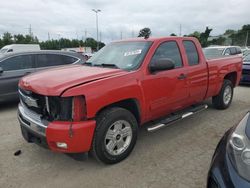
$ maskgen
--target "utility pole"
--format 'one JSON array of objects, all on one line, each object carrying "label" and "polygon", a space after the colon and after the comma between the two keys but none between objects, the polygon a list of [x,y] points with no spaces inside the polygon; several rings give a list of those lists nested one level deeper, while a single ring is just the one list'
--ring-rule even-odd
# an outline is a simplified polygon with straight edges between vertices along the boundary
[{"label": "utility pole", "polygon": [[180,23],[180,29],[179,27],[180,31],[179,36],[182,36],[182,25]]},{"label": "utility pole", "polygon": [[50,33],[48,31],[48,41],[50,41]]},{"label": "utility pole", "polygon": [[92,9],[92,12],[93,10],[96,14],[96,28],[97,32],[96,30],[97,40],[97,52],[99,49],[99,40],[97,39],[99,39],[98,35],[99,37],[98,26],[98,12],[102,12],[101,11],[100,9]]},{"label": "utility pole", "polygon": [[28,28],[25,29],[28,29],[29,36],[32,38],[33,36],[31,24],[30,24]]},{"label": "utility pole", "polygon": [[85,28],[85,41],[84,45],[85,51],[86,53],[86,44],[87,34],[87,30]]},{"label": "utility pole", "polygon": [[245,47],[247,47],[248,43],[248,35],[249,31],[247,31],[246,39],[245,43]]},{"label": "utility pole", "polygon": [[120,34],[120,38],[122,41],[123,37],[123,32],[121,30]]}]

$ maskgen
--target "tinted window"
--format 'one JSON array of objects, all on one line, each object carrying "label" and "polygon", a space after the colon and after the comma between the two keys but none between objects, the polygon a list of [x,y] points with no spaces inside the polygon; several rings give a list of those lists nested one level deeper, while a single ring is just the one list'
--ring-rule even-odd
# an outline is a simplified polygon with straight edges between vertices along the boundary
[{"label": "tinted window", "polygon": [[74,57],[64,55],[60,56],[62,57],[62,64],[72,64],[76,62],[77,60],[78,62],[78,59]]},{"label": "tinted window", "polygon": [[37,67],[42,67],[57,66],[61,65],[70,64],[74,63],[77,59],[76,58],[64,55],[54,54],[38,54],[37,57]]},{"label": "tinted window", "polygon": [[165,42],[160,45],[157,49],[151,61],[151,63],[153,63],[159,59],[167,58],[172,60],[174,63],[176,68],[177,67],[182,67],[182,60],[181,58],[179,49],[177,43],[173,41],[169,42]]},{"label": "tinted window", "polygon": [[1,62],[0,61],[0,65],[3,69],[5,71],[17,70],[24,69],[28,69],[33,67],[33,63],[32,62],[33,60],[32,55],[19,55],[21,56],[17,56],[9,58]]},{"label": "tinted window", "polygon": [[236,48],[234,47],[232,48],[230,48],[231,54],[231,55],[235,55],[236,53]]},{"label": "tinted window", "polygon": [[236,47],[236,52],[237,54],[241,54],[242,52],[240,48],[238,47]]},{"label": "tinted window", "polygon": [[187,55],[188,61],[188,63],[190,66],[199,64],[199,58],[197,50],[194,43],[191,41],[185,41],[183,42],[185,50]]}]

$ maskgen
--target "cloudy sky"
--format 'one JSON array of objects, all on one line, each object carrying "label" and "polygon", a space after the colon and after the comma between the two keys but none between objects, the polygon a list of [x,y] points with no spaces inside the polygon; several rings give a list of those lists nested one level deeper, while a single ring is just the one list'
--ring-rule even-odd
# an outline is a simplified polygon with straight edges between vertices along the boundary
[{"label": "cloudy sky", "polygon": [[48,40],[48,32],[51,38],[56,39],[60,37],[84,39],[86,34],[89,37],[96,38],[95,14],[91,9],[100,9],[99,18],[99,28],[102,41],[107,42],[123,38],[130,38],[137,35],[139,30],[144,27],[151,28],[153,36],[166,36],[172,33],[180,34],[180,23],[182,27],[182,34],[188,34],[194,31],[204,31],[206,26],[213,28],[212,35],[217,35],[222,33],[227,29],[238,29],[245,24],[250,24],[250,0],[194,0],[190,1],[184,0],[156,0],[152,1],[140,0],[0,0],[0,35],[7,31],[13,34],[21,33],[27,35],[29,26],[31,23],[32,32],[41,40]]}]

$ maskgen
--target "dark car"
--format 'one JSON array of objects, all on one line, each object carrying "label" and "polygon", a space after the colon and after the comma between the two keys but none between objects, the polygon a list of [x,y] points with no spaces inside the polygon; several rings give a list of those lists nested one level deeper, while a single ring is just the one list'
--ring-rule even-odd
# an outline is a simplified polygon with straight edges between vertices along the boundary
[{"label": "dark car", "polygon": [[54,51],[50,51],[42,50],[40,51],[25,52],[15,53],[1,54],[0,57],[0,102],[11,100],[18,99],[18,92],[17,90],[18,86],[18,82],[20,78],[26,75],[40,70],[47,69],[52,67],[71,64],[82,63],[84,60],[82,55],[75,53],[70,52]]},{"label": "dark car", "polygon": [[245,56],[243,60],[242,73],[242,77],[240,82],[243,84],[250,84],[250,52],[249,54]]},{"label": "dark car", "polygon": [[208,175],[207,188],[250,188],[250,112],[248,112],[238,125],[228,130],[220,141],[213,156],[210,169]]}]

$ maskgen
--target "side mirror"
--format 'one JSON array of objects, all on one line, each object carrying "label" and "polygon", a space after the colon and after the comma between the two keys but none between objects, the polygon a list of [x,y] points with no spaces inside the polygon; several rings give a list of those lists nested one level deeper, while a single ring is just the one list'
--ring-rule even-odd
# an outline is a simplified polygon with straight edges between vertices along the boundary
[{"label": "side mirror", "polygon": [[2,67],[0,67],[0,75],[4,72]]},{"label": "side mirror", "polygon": [[175,66],[174,62],[170,59],[166,58],[161,58],[163,59],[159,59],[152,63],[150,63],[149,68],[150,72],[154,72],[166,70],[170,70],[175,68]]}]

